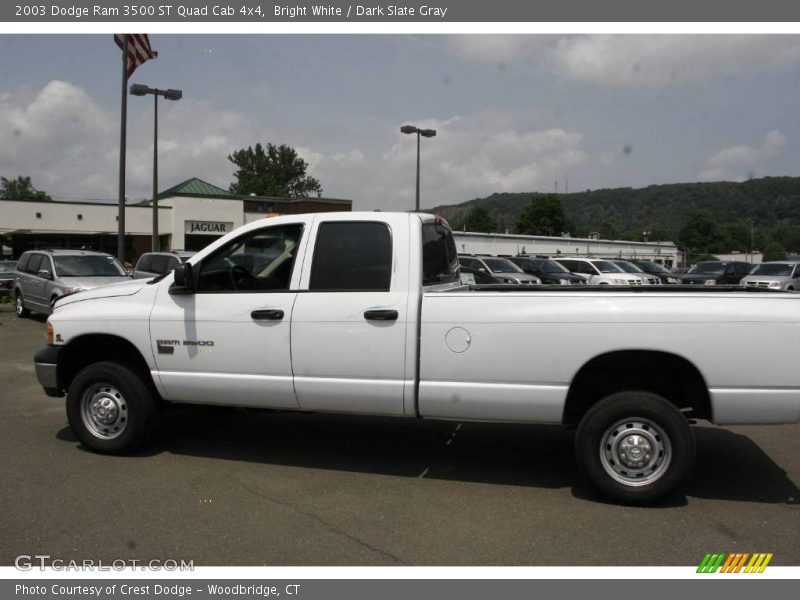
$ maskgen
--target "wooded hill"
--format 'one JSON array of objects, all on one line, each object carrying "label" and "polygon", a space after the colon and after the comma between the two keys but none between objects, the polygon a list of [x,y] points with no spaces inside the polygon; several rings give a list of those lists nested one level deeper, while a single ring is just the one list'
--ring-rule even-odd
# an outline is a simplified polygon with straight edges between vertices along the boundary
[{"label": "wooded hill", "polygon": [[[707,211],[718,227],[717,239],[708,239],[708,250],[719,252],[742,249],[742,244],[749,245],[751,218],[754,225],[754,248],[763,248],[769,244],[779,244],[789,251],[800,250],[800,177],[767,177],[741,182],[718,182],[654,185],[639,189],[629,188],[603,189],[563,194],[559,194],[570,233],[581,237],[593,232],[615,234],[623,239],[641,240],[645,231],[650,232],[649,238],[681,242],[682,235],[699,215]],[[446,218],[454,229],[460,229],[469,211],[478,206],[485,208],[497,224],[497,231],[516,232],[518,219],[533,197],[547,195],[539,193],[497,193],[485,198],[479,198],[456,205],[438,206],[429,210]]]}]

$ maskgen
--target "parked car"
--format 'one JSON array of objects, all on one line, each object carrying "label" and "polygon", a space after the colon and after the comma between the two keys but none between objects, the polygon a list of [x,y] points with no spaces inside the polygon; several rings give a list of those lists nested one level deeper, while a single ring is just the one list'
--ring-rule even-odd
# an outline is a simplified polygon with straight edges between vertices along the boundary
[{"label": "parked car", "polygon": [[175,250],[177,251],[155,252],[148,252],[141,255],[133,271],[133,277],[136,279],[145,279],[158,276],[173,270],[181,263],[187,261],[196,252]]},{"label": "parked car", "polygon": [[740,284],[746,287],[764,288],[791,291],[800,290],[800,261],[771,261],[757,265],[752,272],[741,280]]},{"label": "parked car", "polygon": [[510,257],[509,260],[518,266],[525,272],[539,278],[543,284],[574,285],[581,285],[586,283],[586,279],[580,276],[570,273],[564,266],[557,262],[547,258],[524,256]]},{"label": "parked car", "polygon": [[482,270],[464,266],[460,266],[460,282],[465,285],[476,284],[502,284],[506,282],[495,277]]},{"label": "parked car", "polygon": [[608,259],[629,275],[634,275],[639,277],[643,280],[641,284],[653,285],[657,285],[661,283],[660,278],[650,275],[638,266],[630,261],[613,257],[612,259]]},{"label": "parked car", "polygon": [[611,261],[600,259],[574,258],[556,258],[554,260],[562,265],[572,273],[585,277],[589,285],[642,285],[644,280],[640,277],[625,273],[623,270]]},{"label": "parked car", "polygon": [[520,284],[541,284],[541,280],[537,277],[526,273],[519,267],[507,258],[487,256],[471,256],[461,255],[458,257],[460,266],[481,270],[505,283]]},{"label": "parked car", "polygon": [[659,278],[662,284],[675,284],[679,283],[679,278],[672,272],[662,265],[653,261],[639,260],[631,260],[631,262],[647,273],[655,276]]},{"label": "parked car", "polygon": [[694,285],[736,285],[740,283],[741,279],[749,273],[753,266],[748,263],[739,261],[702,261],[697,263],[685,274],[680,276],[680,283]]},{"label": "parked car", "polygon": [[17,262],[15,261],[0,261],[0,296],[11,294],[14,286],[15,271]]},{"label": "parked car", "polygon": [[107,253],[82,250],[34,250],[23,253],[17,265],[14,284],[15,308],[18,317],[27,317],[31,311],[50,314],[52,303],[61,296],[78,292],[113,283],[130,280],[123,267],[115,257]]}]

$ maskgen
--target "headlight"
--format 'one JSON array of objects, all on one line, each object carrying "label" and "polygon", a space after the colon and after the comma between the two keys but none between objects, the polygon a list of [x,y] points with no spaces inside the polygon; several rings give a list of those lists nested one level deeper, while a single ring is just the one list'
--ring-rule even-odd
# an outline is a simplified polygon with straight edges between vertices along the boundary
[{"label": "headlight", "polygon": [[72,294],[78,292],[83,291],[87,288],[79,287],[72,287],[70,288],[65,288],[64,293],[64,295]]},{"label": "headlight", "polygon": [[627,285],[628,281],[624,279],[621,279],[616,278],[612,279],[612,284],[617,285]]},{"label": "headlight", "polygon": [[782,283],[784,282],[777,281],[773,281],[771,282],[770,282],[768,287],[771,289],[782,289],[784,284]]},{"label": "headlight", "polygon": [[668,284],[676,284],[680,281],[676,278],[670,277],[667,277],[666,280]]},{"label": "headlight", "polygon": [[571,285],[571,283],[569,279],[565,279],[561,278],[563,279],[559,279],[559,284],[562,285]]},{"label": "headlight", "polygon": [[706,280],[704,283],[704,285],[716,285],[717,283],[717,281],[713,279],[709,279],[711,280]]}]

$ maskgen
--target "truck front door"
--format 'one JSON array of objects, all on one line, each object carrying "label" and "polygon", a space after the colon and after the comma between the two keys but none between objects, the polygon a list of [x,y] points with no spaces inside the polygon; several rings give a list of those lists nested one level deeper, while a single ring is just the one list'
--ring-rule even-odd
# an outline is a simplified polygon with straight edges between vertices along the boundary
[{"label": "truck front door", "polygon": [[166,398],[172,401],[277,408],[298,408],[292,378],[290,351],[290,325],[299,277],[295,264],[295,257],[303,240],[303,218],[298,223],[270,226],[243,233],[193,265],[195,292],[187,294],[170,294],[168,290],[172,276],[168,275],[159,291],[150,320],[152,349]]}]

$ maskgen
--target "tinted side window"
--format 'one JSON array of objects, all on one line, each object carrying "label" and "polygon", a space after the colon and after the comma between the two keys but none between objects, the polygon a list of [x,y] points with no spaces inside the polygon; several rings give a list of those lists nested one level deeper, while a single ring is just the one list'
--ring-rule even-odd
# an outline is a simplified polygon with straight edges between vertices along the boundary
[{"label": "tinted side window", "polygon": [[149,271],[159,274],[167,273],[170,257],[165,256],[161,255],[153,255],[151,258],[151,269]]},{"label": "tinted side window", "polygon": [[452,234],[446,227],[432,223],[424,223],[422,229],[423,285],[457,281],[458,276],[458,265],[456,249]]},{"label": "tinted side window", "polygon": [[39,254],[33,254],[29,259],[25,269],[27,273],[37,274],[40,267],[42,261],[43,255]]},{"label": "tinted side window", "polygon": [[24,254],[23,254],[19,261],[17,265],[17,270],[20,272],[25,272],[27,263],[29,260],[31,255],[30,253],[26,253]]},{"label": "tinted side window", "polygon": [[310,277],[310,290],[334,290],[389,291],[390,287],[392,262],[392,243],[390,230],[386,224],[370,222],[332,222],[321,224],[319,228]]}]

